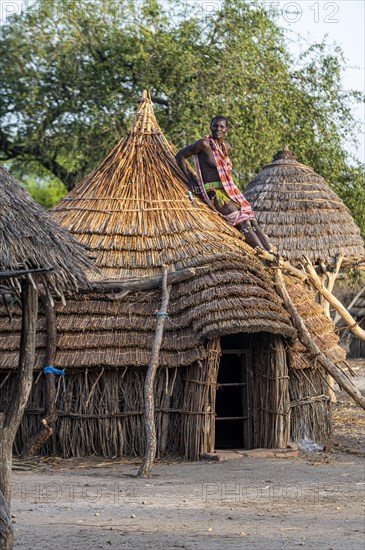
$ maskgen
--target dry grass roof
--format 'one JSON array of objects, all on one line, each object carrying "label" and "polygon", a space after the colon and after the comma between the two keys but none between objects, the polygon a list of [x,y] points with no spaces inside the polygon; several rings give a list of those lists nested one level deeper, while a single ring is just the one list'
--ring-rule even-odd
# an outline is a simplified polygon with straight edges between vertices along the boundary
[{"label": "dry grass roof", "polygon": [[[97,169],[83,180],[54,210],[53,216],[82,243],[90,247],[101,270],[101,276],[92,275],[91,279],[123,280],[160,274],[163,262],[178,269],[193,267],[197,270],[193,278],[173,285],[170,297],[169,311],[159,361],[161,367],[175,367],[191,364],[206,357],[205,340],[226,334],[267,332],[294,339],[297,334],[272,282],[272,272],[257,259],[253,250],[246,245],[241,234],[197,198],[195,205],[190,201],[183,175],[178,168],[171,148],[162,133],[153,114],[151,101],[145,96],[139,105],[131,131],[113,150]],[[161,290],[133,292],[115,302],[100,294],[81,295],[63,305],[57,303],[57,354],[54,363],[61,368],[112,368],[148,365],[161,295]],[[289,292],[321,349],[342,360],[332,325],[314,299],[313,294],[289,278],[287,282]],[[6,311],[0,317],[0,367],[4,369],[16,368],[20,329],[20,313],[15,307],[12,323],[8,323]],[[36,369],[43,366],[45,350],[45,321],[41,310],[38,330]],[[292,367],[303,368],[312,366],[312,360],[307,358],[300,345],[296,344],[291,353]]]},{"label": "dry grass roof", "polygon": [[[146,367],[149,362],[156,321],[155,313],[160,303],[160,290],[147,292],[133,293],[122,300],[111,302],[96,295],[84,295],[75,300],[68,300],[66,306],[57,303],[57,350],[55,361],[56,367],[69,369],[90,368]],[[194,278],[193,285],[188,281],[173,286],[169,313],[171,321],[167,320],[159,360],[160,367],[180,367],[205,358],[207,354],[203,339],[238,332],[270,332],[267,328],[267,317],[271,317],[272,324],[271,331],[275,333],[280,326],[290,334],[280,319],[281,304],[273,302],[261,318],[257,310],[257,298],[250,296],[250,287],[240,286],[240,278],[235,289],[240,293],[240,303],[226,296],[228,286],[223,278],[225,273],[218,266],[212,275],[210,287],[204,283],[204,277]],[[302,283],[290,277],[285,277],[288,291],[319,348],[337,363],[344,361],[344,351],[338,347],[338,338],[333,329],[333,324],[325,315],[321,306],[315,302],[313,293],[303,287]],[[0,369],[16,369],[21,325],[21,310],[16,305],[12,311],[13,321],[9,323],[5,309],[0,307]],[[313,367],[313,358],[309,357],[297,339],[288,349],[291,366],[300,369]],[[44,366],[46,333],[45,319],[41,308],[38,323],[36,363],[35,367],[38,371]],[[237,277],[240,272],[237,262]],[[246,305],[238,308],[237,304]]]},{"label": "dry grass roof", "polygon": [[[56,220],[67,229],[82,243],[90,248],[104,279],[119,280],[160,275],[162,263],[176,269],[197,268],[195,279],[174,286],[170,306],[171,317],[176,326],[185,326],[194,331],[191,342],[233,332],[269,332],[290,337],[296,334],[275,290],[270,273],[255,256],[254,251],[246,245],[240,233],[229,225],[215,212],[196,197],[194,205],[190,199],[183,175],[178,167],[171,147],[162,133],[155,118],[150,99],[145,95],[140,102],[130,133],[120,141],[98,168],[81,181],[54,209],[53,214]],[[102,327],[113,310],[120,320],[120,331],[126,326],[122,318],[134,316],[133,327],[138,331],[151,330],[155,323],[154,314],[159,298],[158,291],[152,305],[144,306],[145,296],[135,307],[129,304],[129,299],[116,306],[98,304],[107,319],[98,318]],[[91,316],[96,314],[90,305],[84,304]]]},{"label": "dry grass roof", "polygon": [[304,254],[316,263],[321,261],[328,265],[332,263],[339,253],[345,256],[344,265],[352,264],[365,259],[364,242],[349,210],[321,176],[315,173],[312,168],[299,163],[292,152],[288,150],[282,150],[277,153],[272,163],[264,168],[248,185],[245,191],[245,195],[251,203],[256,213],[256,218],[280,253],[298,264]]},{"label": "dry grass roof", "polygon": [[69,290],[73,291],[82,286],[87,285],[86,270],[94,269],[93,265],[90,260],[86,257],[84,249],[69,233],[59,226],[45,210],[34,201],[28,193],[4,168],[0,166],[0,229],[1,233],[0,248],[0,271],[17,270],[47,269],[52,268],[53,270],[42,275],[45,281],[62,293]]}]

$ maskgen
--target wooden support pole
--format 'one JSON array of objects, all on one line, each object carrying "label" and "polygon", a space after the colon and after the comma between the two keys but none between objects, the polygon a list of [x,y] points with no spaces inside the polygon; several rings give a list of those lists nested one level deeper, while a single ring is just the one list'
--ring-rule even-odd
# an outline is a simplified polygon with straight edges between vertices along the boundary
[{"label": "wooden support pole", "polygon": [[[363,294],[365,294],[365,284],[355,296],[352,300],[348,306],[346,306],[347,311],[351,311],[352,308],[356,303],[360,297],[362,297]],[[334,320],[334,323],[336,326],[342,317],[339,313],[336,313]]]},{"label": "wooden support pole", "polygon": [[[17,374],[15,379],[9,404],[5,412],[0,414],[0,491],[5,499],[7,504],[8,509],[10,509],[11,499],[12,448],[17,430],[19,426],[31,390],[35,357],[35,344],[38,304],[38,290],[29,281],[25,280],[21,283],[22,290],[21,294],[22,304],[22,322],[20,348]],[[0,535],[0,547],[7,550],[11,550],[12,546],[12,534],[8,531],[5,535],[5,539]],[[0,523],[7,520],[3,518],[0,518]],[[0,513],[6,508],[1,507]]]},{"label": "wooden support pole", "polygon": [[273,264],[273,267],[278,267],[289,273],[302,281],[306,281],[307,277],[306,273],[302,270],[300,270],[291,265],[288,261],[284,260],[281,256],[270,253],[260,248],[255,248],[256,252],[259,257]]},{"label": "wooden support pole", "polygon": [[[323,296],[333,307],[345,321],[347,324],[349,329],[360,339],[365,340],[365,332],[336,297],[324,287],[312,264],[308,258],[305,258],[305,266],[306,272],[301,271],[294,267],[287,261],[266,251],[257,248],[256,250],[259,257],[273,263],[273,267],[277,267],[289,273],[295,277],[301,279],[303,282],[307,282]],[[342,258],[340,255],[340,261],[342,264]]]},{"label": "wooden support pole", "polygon": [[319,363],[354,400],[365,410],[365,398],[341,369],[326,356],[319,348],[314,341],[302,318],[300,316],[295,306],[288,293],[282,273],[279,268],[277,269],[276,280],[277,289],[283,299],[286,309],[291,315],[293,323],[298,332],[299,338],[308,351]]},{"label": "wooden support pole", "polygon": [[[328,268],[323,264],[321,264],[321,268],[326,278],[326,284],[322,284],[332,296],[333,289],[340,269],[343,262],[344,256],[341,254],[339,254],[336,259],[335,264],[333,269]],[[337,398],[334,389],[334,379],[328,374],[327,380],[329,387],[329,394],[331,403],[337,403]],[[330,302],[320,293],[321,304],[328,318],[332,320],[330,313]]]},{"label": "wooden support pole", "polygon": [[167,309],[171,287],[167,285],[167,265],[162,265],[162,297],[160,310],[157,313],[157,320],[153,345],[144,387],[145,413],[144,421],[146,436],[146,450],[144,458],[137,475],[139,477],[149,477],[150,473],[156,454],[157,443],[155,423],[154,390],[154,383],[159,362],[159,356],[163,335],[165,321],[167,314]]},{"label": "wooden support pole", "polygon": [[[29,440],[25,444],[22,451],[22,456],[27,457],[34,456],[38,450],[42,447],[51,436],[53,432],[57,420],[56,401],[56,384],[55,375],[51,373],[43,374],[45,378],[45,414],[41,421],[41,426],[39,431]],[[54,366],[55,362],[57,347],[57,332],[56,315],[55,310],[50,301],[48,293],[42,291],[40,297],[45,311],[46,327],[46,343],[45,366]]]}]

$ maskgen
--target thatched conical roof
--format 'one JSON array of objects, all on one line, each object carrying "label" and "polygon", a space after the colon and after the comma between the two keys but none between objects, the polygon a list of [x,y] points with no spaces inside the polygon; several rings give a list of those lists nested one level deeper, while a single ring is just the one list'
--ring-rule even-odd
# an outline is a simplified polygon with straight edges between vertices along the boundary
[{"label": "thatched conical roof", "polygon": [[62,293],[69,290],[74,291],[79,287],[87,285],[86,271],[96,270],[85,254],[84,248],[66,231],[57,224],[48,213],[31,198],[29,194],[4,168],[0,166],[0,230],[1,234],[0,249],[0,271],[12,270],[53,269],[43,275],[45,281]]},{"label": "thatched conical roof", "polygon": [[[90,247],[104,278],[116,280],[160,275],[162,263],[177,270],[193,267],[199,269],[194,279],[174,286],[170,306],[171,318],[176,325],[170,331],[180,338],[180,346],[188,345],[190,336],[178,333],[176,326],[195,332],[190,343],[224,333],[237,332],[270,332],[291,337],[294,333],[289,317],[276,293],[269,273],[255,257],[254,251],[246,245],[243,238],[216,213],[197,198],[194,203],[190,200],[184,178],[177,165],[171,148],[160,129],[153,112],[151,101],[145,94],[138,108],[130,133],[114,148],[101,165],[77,185],[74,190],[57,205],[53,213],[58,222],[65,227],[83,244]],[[151,331],[155,324],[154,314],[155,306],[151,307],[150,298],[142,298],[138,306],[114,305],[114,315],[118,315],[119,330]],[[103,309],[107,317],[111,304],[100,303],[92,309],[89,300],[81,307],[94,315],[96,310]],[[150,345],[150,333],[146,341],[146,347]],[[157,306],[159,298],[158,292],[155,299]]]},{"label": "thatched conical roof", "polygon": [[344,263],[350,264],[365,259],[364,243],[357,227],[348,209],[334,191],[330,188],[322,177],[315,173],[311,167],[299,163],[291,151],[284,149],[276,154],[271,164],[265,167],[248,185],[245,191],[245,195],[252,205],[256,213],[256,218],[280,253],[296,263],[300,262],[303,255],[307,256],[315,263],[321,261],[329,266],[340,252],[346,257]]},{"label": "thatched conical roof", "polygon": [[[272,275],[255,256],[255,252],[245,244],[242,235],[199,199],[193,204],[189,198],[183,175],[178,168],[171,148],[162,133],[153,114],[151,102],[145,95],[138,108],[131,131],[113,150],[96,170],[85,178],[53,211],[54,217],[82,243],[91,248],[102,274],[92,275],[92,279],[124,280],[160,275],[163,263],[176,269],[197,268],[194,278],[174,285],[170,296],[169,313],[171,322],[166,323],[160,358],[160,366],[172,367],[187,365],[206,356],[205,339],[238,332],[266,332],[292,338],[297,334],[272,282]],[[132,292],[115,302],[99,294],[80,296],[57,309],[57,353],[55,365],[64,368],[148,366],[156,321],[155,312],[159,308],[161,293],[160,289],[146,292]],[[293,299],[298,305],[312,332],[320,326],[318,345],[338,355],[337,341],[330,322],[300,283],[289,288]],[[1,329],[13,334],[0,339],[1,361],[1,368],[14,368],[19,337],[20,319],[15,312],[12,327],[2,322]],[[43,366],[45,321],[41,318],[39,324],[37,366]],[[293,366],[310,367],[300,349],[293,348]]]}]

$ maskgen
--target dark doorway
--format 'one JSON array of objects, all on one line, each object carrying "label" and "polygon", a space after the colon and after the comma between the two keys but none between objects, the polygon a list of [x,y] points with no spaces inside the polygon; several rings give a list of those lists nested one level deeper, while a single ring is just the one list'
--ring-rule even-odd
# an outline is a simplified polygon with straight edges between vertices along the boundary
[{"label": "dark doorway", "polygon": [[249,375],[251,364],[251,354],[249,348],[249,341],[247,335],[237,334],[221,337],[222,354],[218,374],[216,400],[215,447],[218,449],[251,448],[249,391]]}]

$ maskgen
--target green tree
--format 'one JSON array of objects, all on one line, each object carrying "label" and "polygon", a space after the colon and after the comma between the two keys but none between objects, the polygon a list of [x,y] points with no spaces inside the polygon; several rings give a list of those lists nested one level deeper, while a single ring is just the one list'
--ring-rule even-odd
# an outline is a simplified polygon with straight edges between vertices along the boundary
[{"label": "green tree", "polygon": [[268,14],[261,6],[244,0],[224,1],[220,10],[205,19],[193,11],[180,8],[177,0],[160,3],[156,0],[145,0],[136,7],[135,3],[110,0],[65,0],[61,1],[39,0],[20,17],[13,17],[0,28],[1,79],[3,86],[0,108],[0,159],[37,164],[58,178],[69,188],[86,173],[94,168],[126,131],[137,100],[145,88],[151,90],[160,124],[170,140],[180,147],[208,133],[211,117],[219,112],[227,116],[232,124],[230,133],[236,177],[243,188],[255,173],[271,160],[277,150],[287,144],[294,150],[300,160],[313,166],[341,195],[365,233],[364,211],[365,192],[361,183],[362,165],[346,153],[345,140],[356,139],[358,127],[351,113],[350,105],[363,99],[360,93],[342,90],[341,73],[345,66],[341,51],[324,43],[311,46],[294,67],[283,33],[272,14]]}]

